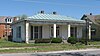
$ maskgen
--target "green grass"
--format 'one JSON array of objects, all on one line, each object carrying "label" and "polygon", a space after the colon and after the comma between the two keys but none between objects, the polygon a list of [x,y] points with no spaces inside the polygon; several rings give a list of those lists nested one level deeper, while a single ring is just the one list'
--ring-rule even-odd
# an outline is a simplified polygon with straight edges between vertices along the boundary
[{"label": "green grass", "polygon": [[20,49],[14,49],[4,50],[0,50],[0,53],[13,53],[26,52],[24,53],[29,52],[41,52],[54,51],[67,50],[72,50],[84,48],[88,48],[84,45],[77,45],[63,44],[51,44],[48,46],[47,47],[48,43],[47,45],[46,43],[44,47],[44,43],[42,47],[42,43],[41,46],[34,46],[34,48],[30,48]]},{"label": "green grass", "polygon": [[100,45],[100,41],[92,41],[87,43],[90,43],[88,44],[95,45]]},{"label": "green grass", "polygon": [[49,46],[51,44],[44,44],[46,43],[41,44],[37,44],[31,43],[32,44],[20,43],[12,42],[4,40],[0,40],[0,48],[5,47],[27,47],[40,46]]},{"label": "green grass", "polygon": [[[25,47],[32,47],[32,48],[18,49],[12,49],[0,50],[0,53],[14,53],[18,52],[18,53],[23,52],[27,53],[25,52],[40,52],[53,51],[66,50],[73,50],[80,49],[93,48],[100,48],[99,44],[100,46],[100,41],[96,42],[98,41],[92,42],[88,42],[91,46],[86,45],[78,43],[73,45],[66,43],[68,44],[55,43],[57,44],[53,43],[49,44],[51,43],[40,43],[36,44],[30,43],[31,44],[21,43],[17,43],[4,40],[0,40],[0,48],[9,47],[7,48],[12,47],[18,47],[16,48]],[[95,46],[94,47],[94,45],[95,45]],[[97,45],[99,46],[96,46]]]}]

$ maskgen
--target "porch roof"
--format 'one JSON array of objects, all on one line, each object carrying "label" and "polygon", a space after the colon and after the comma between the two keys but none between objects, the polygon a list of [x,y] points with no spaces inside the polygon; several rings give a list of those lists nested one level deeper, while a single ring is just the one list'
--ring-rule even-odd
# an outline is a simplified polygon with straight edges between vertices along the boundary
[{"label": "porch roof", "polygon": [[40,20],[53,21],[64,21],[69,22],[67,21],[72,22],[70,21],[75,22],[85,23],[85,21],[84,20],[80,20],[72,17],[59,15],[49,14],[38,14],[30,17],[28,17],[28,20],[39,20],[40,22]]}]

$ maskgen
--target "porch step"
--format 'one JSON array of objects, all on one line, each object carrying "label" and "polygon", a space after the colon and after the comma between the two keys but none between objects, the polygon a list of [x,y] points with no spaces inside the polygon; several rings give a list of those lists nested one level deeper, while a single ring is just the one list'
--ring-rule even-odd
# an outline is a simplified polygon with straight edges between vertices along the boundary
[{"label": "porch step", "polygon": [[29,43],[35,43],[35,40],[29,40]]},{"label": "porch step", "polygon": [[68,43],[67,40],[62,40],[62,43]]}]

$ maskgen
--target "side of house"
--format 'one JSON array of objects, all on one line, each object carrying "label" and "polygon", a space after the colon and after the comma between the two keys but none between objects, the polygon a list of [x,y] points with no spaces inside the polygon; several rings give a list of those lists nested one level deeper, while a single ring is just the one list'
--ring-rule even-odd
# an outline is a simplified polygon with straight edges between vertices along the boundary
[{"label": "side of house", "polygon": [[90,15],[82,15],[84,16],[80,19],[85,20],[86,17],[90,23],[91,22],[92,22],[91,27],[91,38],[94,38],[92,39],[97,38],[98,38],[99,41],[100,39],[100,15],[92,15],[90,12]]},{"label": "side of house", "polygon": [[11,26],[10,26],[12,22],[13,18],[12,20],[12,17],[2,16],[0,16],[0,36],[1,38],[4,37],[11,35]]}]

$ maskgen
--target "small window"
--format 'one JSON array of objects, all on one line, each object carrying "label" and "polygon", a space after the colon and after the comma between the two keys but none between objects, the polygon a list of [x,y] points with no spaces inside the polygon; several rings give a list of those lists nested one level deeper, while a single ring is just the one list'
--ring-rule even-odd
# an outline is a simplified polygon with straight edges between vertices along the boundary
[{"label": "small window", "polygon": [[42,38],[42,26],[34,26],[34,38],[37,39]]},{"label": "small window", "polygon": [[91,30],[91,35],[94,36],[96,35],[96,30],[97,29],[93,28]]},{"label": "small window", "polygon": [[5,25],[5,28],[7,28],[7,25]]},{"label": "small window", "polygon": [[9,23],[9,18],[8,21]]},{"label": "small window", "polygon": [[10,27],[11,29],[11,26]]},{"label": "small window", "polygon": [[16,33],[16,37],[21,38],[21,26],[19,26],[18,28],[17,26]]},{"label": "small window", "polygon": [[11,23],[11,18],[10,21]]},{"label": "small window", "polygon": [[5,22],[7,22],[7,19],[5,19]]}]

